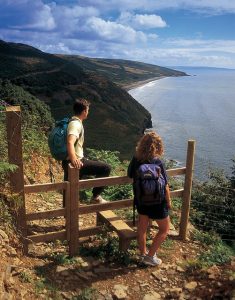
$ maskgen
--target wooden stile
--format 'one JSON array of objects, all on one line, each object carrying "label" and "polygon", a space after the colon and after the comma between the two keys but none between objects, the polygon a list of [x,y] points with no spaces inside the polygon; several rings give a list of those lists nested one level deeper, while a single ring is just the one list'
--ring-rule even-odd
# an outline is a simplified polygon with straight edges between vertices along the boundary
[{"label": "wooden stile", "polygon": [[[123,208],[132,207],[133,203],[133,199],[127,199],[100,204],[96,204],[80,206],[79,199],[79,190],[103,186],[107,186],[127,184],[131,184],[134,181],[126,176],[117,176],[84,180],[79,180],[79,171],[70,165],[68,167],[68,173],[69,177],[68,181],[56,183],[49,183],[28,185],[24,185],[22,150],[21,121],[21,113],[19,105],[6,108],[7,140],[8,140],[8,154],[9,162],[18,166],[17,170],[11,174],[10,181],[12,191],[18,194],[22,201],[22,205],[18,208],[16,216],[17,226],[18,230],[22,233],[22,240],[24,252],[28,253],[28,242],[43,242],[67,239],[69,244],[69,255],[74,256],[77,252],[79,244],[79,238],[97,234],[102,232],[103,226],[97,226],[79,230],[79,215],[91,213],[97,213],[97,221],[108,223],[118,234],[120,239],[119,244],[121,250],[126,250],[132,238],[136,238],[136,232],[130,227],[128,222],[120,219],[112,210]],[[193,174],[195,145],[195,141],[190,140],[188,143],[186,167],[167,170],[167,175],[172,176],[185,175],[184,188],[170,192],[172,197],[182,197],[183,199],[180,222],[180,226],[179,237],[184,240],[186,239],[189,216]],[[25,201],[25,194],[53,191],[58,191],[61,190],[65,191],[65,207],[58,209],[41,212],[30,213],[26,214]],[[27,221],[55,218],[53,217],[65,216],[65,230],[35,235],[31,235],[27,236]]]}]

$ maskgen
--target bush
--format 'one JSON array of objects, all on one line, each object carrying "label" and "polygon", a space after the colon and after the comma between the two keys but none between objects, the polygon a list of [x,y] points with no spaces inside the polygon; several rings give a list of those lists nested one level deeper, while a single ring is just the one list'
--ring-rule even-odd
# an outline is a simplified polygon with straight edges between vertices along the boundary
[{"label": "bush", "polygon": [[[118,156],[119,152],[118,151],[100,150],[92,149],[87,147],[86,152],[86,157],[93,160],[99,160],[108,163],[111,167],[111,175],[114,176],[122,176],[126,175],[127,171],[127,161],[121,162]],[[112,186],[105,188],[103,195],[104,197],[105,198],[112,201],[113,200],[129,199],[133,197],[132,186],[132,185],[128,184],[130,185],[118,185]],[[92,196],[91,195],[89,191],[84,191],[86,192],[82,192],[82,199],[88,199]]]},{"label": "bush", "polygon": [[202,252],[198,257],[197,264],[202,267],[204,266],[207,267],[214,265],[214,264],[219,265],[229,262],[234,254],[234,253],[231,248],[230,248],[225,244],[224,244],[219,236],[214,232],[206,232],[195,230],[194,233],[194,239],[199,241],[203,245],[204,243],[204,248]]},{"label": "bush", "polygon": [[223,170],[211,170],[207,180],[203,182],[194,182],[192,197],[191,208],[191,220],[193,224],[197,226],[197,228],[207,231],[213,230],[220,235],[222,239],[233,241],[235,232],[234,229],[235,201],[235,194],[231,187],[231,180],[225,176]]},{"label": "bush", "polygon": [[20,105],[22,110],[22,119],[24,128],[31,129],[31,128],[40,129],[45,132],[53,125],[54,121],[51,115],[50,109],[46,104],[27,92],[22,88],[18,86],[14,85],[8,81],[2,81],[0,78],[0,99],[9,105]]}]

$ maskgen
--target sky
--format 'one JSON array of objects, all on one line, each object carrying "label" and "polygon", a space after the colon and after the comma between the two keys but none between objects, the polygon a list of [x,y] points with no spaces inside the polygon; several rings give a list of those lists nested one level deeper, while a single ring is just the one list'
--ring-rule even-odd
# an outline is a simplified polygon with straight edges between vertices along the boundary
[{"label": "sky", "polygon": [[0,39],[10,42],[24,43],[35,47],[45,52],[54,53],[80,55],[90,57],[124,59],[144,62],[162,66],[201,66],[231,68],[235,68],[235,0],[80,0],[0,0]]}]

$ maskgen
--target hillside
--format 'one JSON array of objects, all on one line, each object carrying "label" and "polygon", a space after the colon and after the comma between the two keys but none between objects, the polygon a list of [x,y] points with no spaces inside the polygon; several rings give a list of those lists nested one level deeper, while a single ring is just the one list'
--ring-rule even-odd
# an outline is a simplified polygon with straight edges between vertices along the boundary
[{"label": "hillside", "polygon": [[75,55],[59,55],[59,57],[65,58],[70,61],[90,72],[97,72],[108,78],[112,81],[124,88],[129,85],[138,82],[148,80],[154,78],[158,79],[162,77],[179,76],[183,76],[187,75],[183,72],[174,70],[167,68],[145,63],[127,60],[115,59],[107,59],[91,58]]},{"label": "hillside", "polygon": [[122,158],[129,158],[132,154],[135,143],[144,128],[151,127],[151,116],[149,112],[117,84],[121,85],[133,82],[161,76],[174,76],[185,75],[184,73],[155,66],[147,65],[141,63],[118,60],[111,60],[91,59],[72,56],[73,57],[58,56],[46,53],[32,47],[23,44],[7,43],[0,40],[0,60],[1,66],[0,73],[0,77],[3,81],[8,79],[13,84],[22,88],[50,106],[52,115],[56,120],[72,114],[72,104],[77,97],[84,97],[89,99],[91,103],[90,115],[85,124],[86,136],[86,146],[94,148],[115,150],[120,151]]}]

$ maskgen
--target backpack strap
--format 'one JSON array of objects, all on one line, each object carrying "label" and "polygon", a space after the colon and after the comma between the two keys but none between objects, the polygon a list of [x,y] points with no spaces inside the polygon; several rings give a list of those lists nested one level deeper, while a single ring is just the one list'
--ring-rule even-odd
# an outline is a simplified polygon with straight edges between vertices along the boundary
[{"label": "backpack strap", "polygon": [[133,226],[135,226],[135,205],[136,207],[135,203],[134,198],[133,201]]}]

